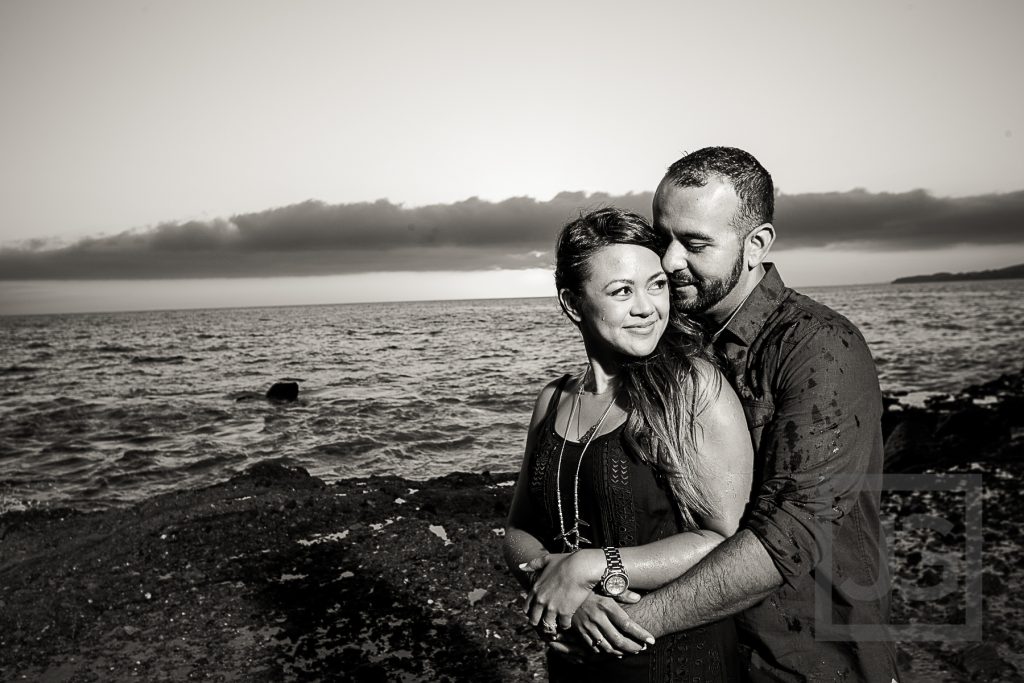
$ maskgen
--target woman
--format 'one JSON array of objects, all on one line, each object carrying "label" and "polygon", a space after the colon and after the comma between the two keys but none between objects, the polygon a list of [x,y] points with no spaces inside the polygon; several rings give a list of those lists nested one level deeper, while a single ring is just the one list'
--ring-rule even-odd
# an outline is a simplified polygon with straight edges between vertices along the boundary
[{"label": "woman", "polygon": [[734,627],[730,619],[655,640],[637,626],[624,642],[608,619],[617,598],[624,601],[676,579],[736,529],[750,492],[752,461],[750,441],[739,400],[708,358],[704,337],[692,322],[669,320],[669,286],[658,256],[664,242],[641,216],[616,209],[601,209],[567,224],[558,239],[555,276],[560,306],[581,332],[588,361],[583,370],[547,384],[536,401],[527,441],[526,453],[509,515],[504,544],[506,562],[529,592],[528,617],[547,640],[560,640],[594,652],[581,660],[549,649],[548,670],[552,681],[694,681],[738,680]]}]

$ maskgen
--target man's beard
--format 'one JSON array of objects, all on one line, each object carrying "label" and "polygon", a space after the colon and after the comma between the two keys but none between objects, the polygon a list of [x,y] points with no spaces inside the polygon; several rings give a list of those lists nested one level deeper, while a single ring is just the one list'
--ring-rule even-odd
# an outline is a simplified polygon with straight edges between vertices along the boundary
[{"label": "man's beard", "polygon": [[672,282],[676,286],[683,284],[692,285],[696,290],[696,297],[684,300],[680,297],[676,296],[673,301],[675,309],[680,312],[690,314],[704,313],[724,299],[734,288],[742,275],[744,259],[742,252],[736,258],[731,273],[724,279],[712,278],[686,280],[681,282]]}]

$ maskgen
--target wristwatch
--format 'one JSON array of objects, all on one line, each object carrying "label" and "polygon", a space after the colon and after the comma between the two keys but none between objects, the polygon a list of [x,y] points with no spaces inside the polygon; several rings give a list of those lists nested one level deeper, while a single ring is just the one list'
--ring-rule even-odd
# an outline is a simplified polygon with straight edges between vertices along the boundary
[{"label": "wristwatch", "polygon": [[620,595],[626,591],[629,585],[629,581],[618,548],[614,547],[603,547],[606,560],[606,568],[600,582],[601,589],[604,594],[614,597]]}]

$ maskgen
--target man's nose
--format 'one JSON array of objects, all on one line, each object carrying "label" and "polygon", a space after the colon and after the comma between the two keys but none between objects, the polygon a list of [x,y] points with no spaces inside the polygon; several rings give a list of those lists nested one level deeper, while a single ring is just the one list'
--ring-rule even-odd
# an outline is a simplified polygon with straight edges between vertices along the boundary
[{"label": "man's nose", "polygon": [[687,256],[686,251],[682,244],[677,240],[673,240],[669,244],[662,258],[663,269],[670,274],[679,271],[685,270],[687,266]]}]

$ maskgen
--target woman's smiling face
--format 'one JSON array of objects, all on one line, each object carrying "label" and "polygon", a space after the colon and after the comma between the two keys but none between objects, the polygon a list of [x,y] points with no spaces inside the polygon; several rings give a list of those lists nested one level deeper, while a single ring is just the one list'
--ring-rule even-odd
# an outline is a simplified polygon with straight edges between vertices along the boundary
[{"label": "woman's smiling face", "polygon": [[668,280],[663,270],[659,255],[646,247],[628,244],[614,244],[601,248],[587,262],[588,274],[583,284],[583,290],[576,300],[574,319],[578,322],[587,345],[595,351],[612,351],[632,357],[643,357],[653,352],[668,323],[670,305]]}]

